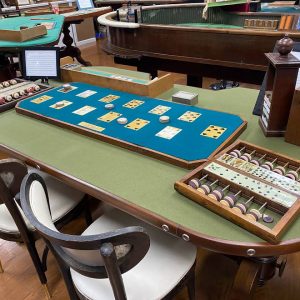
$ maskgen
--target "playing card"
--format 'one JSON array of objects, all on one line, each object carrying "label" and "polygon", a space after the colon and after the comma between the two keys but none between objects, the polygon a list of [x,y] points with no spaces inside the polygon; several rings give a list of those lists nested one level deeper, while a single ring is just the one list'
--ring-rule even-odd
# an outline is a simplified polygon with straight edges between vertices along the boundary
[{"label": "playing card", "polygon": [[111,95],[108,95],[104,97],[99,100],[100,102],[109,103],[121,97],[119,96],[118,96],[110,94]]},{"label": "playing card", "polygon": [[62,100],[62,101],[57,102],[49,107],[56,109],[61,109],[72,104],[72,102],[66,100]]},{"label": "playing card", "polygon": [[123,107],[130,108],[130,109],[134,109],[139,106],[143,104],[145,102],[143,101],[134,99],[130,101],[123,105]]},{"label": "playing card", "polygon": [[167,111],[171,109],[171,107],[160,105],[159,105],[155,107],[148,112],[154,114],[158,115],[162,115],[167,112]]},{"label": "playing card", "polygon": [[186,112],[177,119],[179,120],[189,122],[193,122],[198,118],[202,115],[201,114],[197,112],[188,111]]},{"label": "playing card", "polygon": [[76,95],[77,96],[82,98],[86,98],[97,93],[96,91],[88,90],[85,91]]},{"label": "playing card", "polygon": [[38,104],[39,104],[44,102],[53,98],[53,97],[46,95],[42,95],[44,96],[41,96],[30,101],[33,103]]},{"label": "playing card", "polygon": [[137,118],[138,119],[136,119],[130,123],[125,126],[126,128],[134,130],[139,130],[145,126],[149,123],[151,122],[149,121],[145,120]]},{"label": "playing card", "polygon": [[67,93],[73,90],[77,89],[78,88],[74,86],[69,86],[71,87],[66,90],[63,88],[59,89],[58,92]]},{"label": "playing card", "polygon": [[211,125],[207,127],[200,135],[207,137],[216,139],[220,137],[226,130],[227,128],[222,127],[213,125]]},{"label": "playing card", "polygon": [[85,128],[100,132],[102,132],[105,128],[98,126],[95,125],[87,122],[81,122],[77,125],[79,125]]},{"label": "playing card", "polygon": [[107,123],[112,121],[120,117],[122,114],[115,112],[110,112],[98,118],[98,120],[100,120],[104,122],[108,122]]},{"label": "playing card", "polygon": [[84,106],[72,112],[75,114],[77,114],[82,116],[87,114],[92,111],[96,109],[95,107],[89,106]]},{"label": "playing card", "polygon": [[171,139],[179,133],[182,129],[181,129],[174,127],[170,126],[166,126],[165,128],[158,132],[155,136],[167,139],[171,140],[169,139]]}]

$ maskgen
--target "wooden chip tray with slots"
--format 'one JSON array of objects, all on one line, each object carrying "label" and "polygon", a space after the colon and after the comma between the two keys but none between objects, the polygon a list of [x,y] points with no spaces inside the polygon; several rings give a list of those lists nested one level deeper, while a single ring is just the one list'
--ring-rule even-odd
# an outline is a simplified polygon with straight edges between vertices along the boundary
[{"label": "wooden chip tray with slots", "polygon": [[8,95],[10,95],[33,85],[37,85],[40,87],[40,91],[36,91],[31,95],[26,94],[28,95],[21,96],[17,99],[13,99],[12,101],[4,103],[5,104],[0,104],[0,113],[1,113],[7,110],[14,108],[17,103],[18,102],[27,98],[38,94],[50,89],[50,86],[44,84],[32,82],[18,78],[14,78],[17,82],[17,84],[13,85],[11,85],[8,87],[0,89],[0,97],[4,97]]},{"label": "wooden chip tray with slots", "polygon": [[[180,193],[223,217],[264,239],[271,243],[278,243],[283,232],[287,229],[289,224],[297,217],[300,206],[300,182],[286,177],[289,171],[297,171],[300,179],[300,161],[294,160],[288,157],[268,150],[246,142],[238,140],[210,160],[204,163],[175,183],[175,189]],[[207,177],[200,183],[205,184],[211,183],[218,179],[217,186],[213,186],[213,189],[228,187],[225,194],[230,193],[234,194],[241,190],[239,197],[236,203],[245,203],[249,198],[254,197],[245,215],[234,210],[222,204],[218,201],[200,192],[189,185],[190,180],[197,178],[199,179],[207,174]],[[273,216],[274,223],[266,223],[261,219],[257,221],[249,219],[246,215],[252,208],[257,209],[263,205],[265,204],[263,215]],[[252,157],[256,159],[261,159],[259,166],[241,159],[232,157],[229,153],[236,149],[244,149],[242,153],[252,153]],[[267,161],[272,162],[274,166],[273,171],[278,166],[285,167],[286,172],[284,176],[260,167]]]}]

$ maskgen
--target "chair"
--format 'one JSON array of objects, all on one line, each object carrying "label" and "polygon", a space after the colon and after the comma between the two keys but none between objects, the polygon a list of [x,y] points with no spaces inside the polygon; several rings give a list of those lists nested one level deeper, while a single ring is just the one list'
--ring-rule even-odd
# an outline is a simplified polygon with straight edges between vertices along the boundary
[{"label": "chair", "polygon": [[85,230],[81,236],[67,235],[58,231],[52,220],[48,204],[49,199],[46,186],[42,178],[37,174],[31,173],[24,178],[21,188],[21,202],[24,213],[30,222],[43,237],[47,245],[54,255],[58,263],[71,299],[108,300],[112,299],[123,300],[127,299],[136,300],[171,299],[180,288],[187,284],[190,299],[195,299],[194,282],[194,272],[196,256],[196,247],[178,238],[165,233],[131,216],[116,209],[111,209],[96,220]]},{"label": "chair", "polygon": [[[26,246],[37,272],[39,279],[45,290],[47,297],[50,298],[47,286],[47,280],[45,273],[47,268],[46,263],[48,249],[46,246],[41,260],[35,246],[35,241],[40,237],[38,233],[26,218],[21,209],[19,203],[19,193],[22,181],[27,173],[28,169],[26,165],[20,161],[15,159],[4,159],[0,161],[0,238],[10,241],[23,242]],[[85,194],[69,187],[47,174],[36,170],[43,177],[49,188],[49,194],[51,198],[50,204],[53,220],[56,225],[60,227],[85,210],[87,223],[90,224],[92,220],[89,212]],[[0,261],[0,271],[4,272]]]}]

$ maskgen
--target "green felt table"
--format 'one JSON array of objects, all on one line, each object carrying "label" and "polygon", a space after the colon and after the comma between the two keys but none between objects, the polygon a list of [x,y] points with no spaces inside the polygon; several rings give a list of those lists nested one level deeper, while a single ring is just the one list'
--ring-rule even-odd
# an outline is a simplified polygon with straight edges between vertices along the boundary
[{"label": "green felt table", "polygon": [[41,24],[51,22],[55,22],[55,25],[53,29],[48,30],[47,35],[31,40],[23,42],[15,42],[0,40],[0,49],[11,48],[20,48],[41,45],[49,45],[55,43],[59,39],[62,28],[64,21],[64,17],[60,15],[51,14],[47,15],[37,16],[32,17],[26,16],[11,18],[6,18],[2,19],[0,25],[0,29],[7,30],[18,30],[22,26],[34,27],[37,23]]},{"label": "green felt table", "polygon": [[[282,237],[282,243],[278,245],[269,245],[258,237],[239,227],[179,194],[173,189],[174,182],[187,174],[188,170],[111,145],[22,115],[18,115],[15,111],[11,110],[0,114],[0,151],[9,148],[9,152],[19,157],[32,160],[52,173],[83,190],[93,190],[95,195],[120,208],[143,218],[149,213],[171,224],[177,224],[193,237],[198,237],[191,240],[204,247],[220,252],[246,256],[246,252],[249,247],[255,248],[257,256],[267,256],[296,251],[300,248],[300,219],[296,220]],[[258,118],[251,113],[258,94],[257,90],[238,88],[223,90],[218,92],[190,87],[175,85],[174,88],[162,94],[158,98],[170,100],[173,93],[183,90],[199,93],[199,106],[237,114],[249,122],[248,127],[240,138],[256,144],[290,156],[300,160],[300,148],[284,142],[283,138],[265,138],[258,124]]]}]

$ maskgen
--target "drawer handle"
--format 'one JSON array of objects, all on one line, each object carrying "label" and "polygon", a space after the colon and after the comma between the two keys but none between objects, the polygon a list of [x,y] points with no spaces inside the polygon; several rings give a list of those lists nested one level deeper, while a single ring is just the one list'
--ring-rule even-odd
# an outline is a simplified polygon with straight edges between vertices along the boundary
[{"label": "drawer handle", "polygon": [[163,231],[165,232],[169,232],[169,226],[165,224],[164,224],[161,226]]},{"label": "drawer handle", "polygon": [[191,239],[190,238],[189,235],[185,234],[182,234],[182,239],[187,242]]}]

